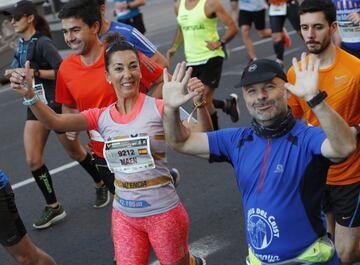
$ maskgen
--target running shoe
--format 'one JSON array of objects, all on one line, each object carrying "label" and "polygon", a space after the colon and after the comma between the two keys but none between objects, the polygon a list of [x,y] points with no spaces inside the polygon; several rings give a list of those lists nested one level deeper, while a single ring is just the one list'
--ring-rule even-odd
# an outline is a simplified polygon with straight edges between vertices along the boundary
[{"label": "running shoe", "polygon": [[292,41],[288,34],[286,29],[284,28],[283,27],[282,37],[284,42],[285,48],[288,48],[292,45]]},{"label": "running shoe", "polygon": [[239,119],[240,115],[240,111],[238,105],[238,96],[234,93],[233,93],[229,95],[229,96],[225,101],[225,103],[224,112],[229,115],[230,115],[231,119],[233,122],[237,122]]},{"label": "running shoe", "polygon": [[249,257],[246,257],[246,265],[251,265]]},{"label": "running shoe", "polygon": [[95,208],[100,208],[104,207],[109,204],[110,200],[110,193],[108,189],[104,184],[103,186],[99,187],[95,187],[96,191],[96,197],[95,202],[93,206]]},{"label": "running shoe", "polygon": [[179,185],[181,177],[181,175],[177,169],[175,168],[171,168],[170,170],[170,174],[172,178],[174,186],[177,187]]},{"label": "running shoe", "polygon": [[66,217],[66,213],[61,205],[59,204],[60,205],[56,208],[54,208],[47,206],[46,206],[43,212],[41,217],[33,224],[33,227],[37,229],[44,229],[49,227],[53,224],[65,218]]},{"label": "running shoe", "polygon": [[191,260],[192,258],[193,263],[190,264],[201,265],[206,265],[206,262],[204,258],[195,256],[193,255],[191,255]]}]

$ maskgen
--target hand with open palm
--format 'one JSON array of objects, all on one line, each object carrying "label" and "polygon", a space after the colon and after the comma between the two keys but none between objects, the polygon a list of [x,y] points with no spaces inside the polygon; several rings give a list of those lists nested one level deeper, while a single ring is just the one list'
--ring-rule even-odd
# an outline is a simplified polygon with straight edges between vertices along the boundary
[{"label": "hand with open palm", "polygon": [[295,71],[296,77],[296,82],[294,86],[286,82],[285,86],[290,92],[302,98],[307,101],[311,100],[314,97],[319,94],[319,89],[318,85],[320,60],[313,55],[309,55],[308,62],[306,62],[306,53],[302,53],[301,58],[301,69],[296,59],[297,58],[293,58],[292,63]]}]

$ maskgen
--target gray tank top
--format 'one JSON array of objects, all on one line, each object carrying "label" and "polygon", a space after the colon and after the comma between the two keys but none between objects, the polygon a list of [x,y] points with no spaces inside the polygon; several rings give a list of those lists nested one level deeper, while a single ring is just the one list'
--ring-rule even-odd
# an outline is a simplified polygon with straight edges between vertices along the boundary
[{"label": "gray tank top", "polygon": [[123,183],[148,181],[162,176],[166,176],[170,177],[170,173],[167,167],[165,134],[164,133],[162,118],[157,108],[155,99],[151,97],[146,96],[140,112],[135,119],[126,124],[120,124],[115,122],[111,117],[110,110],[114,105],[109,106],[101,114],[98,121],[99,132],[106,141],[120,139],[127,141],[137,137],[149,137],[150,147],[150,151],[154,160],[155,168],[150,169],[146,169],[140,172],[130,173],[126,173],[115,171],[115,194],[113,206],[117,209],[128,216],[133,217],[143,217],[165,212],[176,207],[179,202],[179,198],[175,190],[174,186],[170,181],[161,184],[145,187],[127,189],[116,183],[120,181]]}]

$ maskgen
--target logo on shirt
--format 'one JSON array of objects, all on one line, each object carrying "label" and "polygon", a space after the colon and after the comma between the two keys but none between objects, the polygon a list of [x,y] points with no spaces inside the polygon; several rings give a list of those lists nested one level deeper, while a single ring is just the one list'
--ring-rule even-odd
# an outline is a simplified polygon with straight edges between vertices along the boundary
[{"label": "logo on shirt", "polygon": [[347,77],[344,75],[340,76],[335,76],[335,80],[338,81],[345,79]]},{"label": "logo on shirt", "polygon": [[284,169],[282,164],[277,164],[276,168],[274,172],[275,173],[281,173],[285,170]]},{"label": "logo on shirt", "polygon": [[249,237],[251,246],[255,249],[259,250],[267,248],[271,243],[275,237],[279,238],[280,234],[279,235],[279,230],[277,226],[276,220],[274,216],[268,216],[267,212],[259,208],[252,208],[248,210],[247,226],[247,230]]}]

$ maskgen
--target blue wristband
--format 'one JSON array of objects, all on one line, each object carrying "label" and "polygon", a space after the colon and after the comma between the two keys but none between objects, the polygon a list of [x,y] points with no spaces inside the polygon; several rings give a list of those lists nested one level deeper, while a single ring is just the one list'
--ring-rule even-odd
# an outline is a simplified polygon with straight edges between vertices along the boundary
[{"label": "blue wristband", "polygon": [[38,100],[39,99],[37,95],[35,93],[34,97],[33,97],[30,99],[25,99],[25,97],[22,103],[23,103],[23,105],[27,106],[31,106],[35,104]]}]

